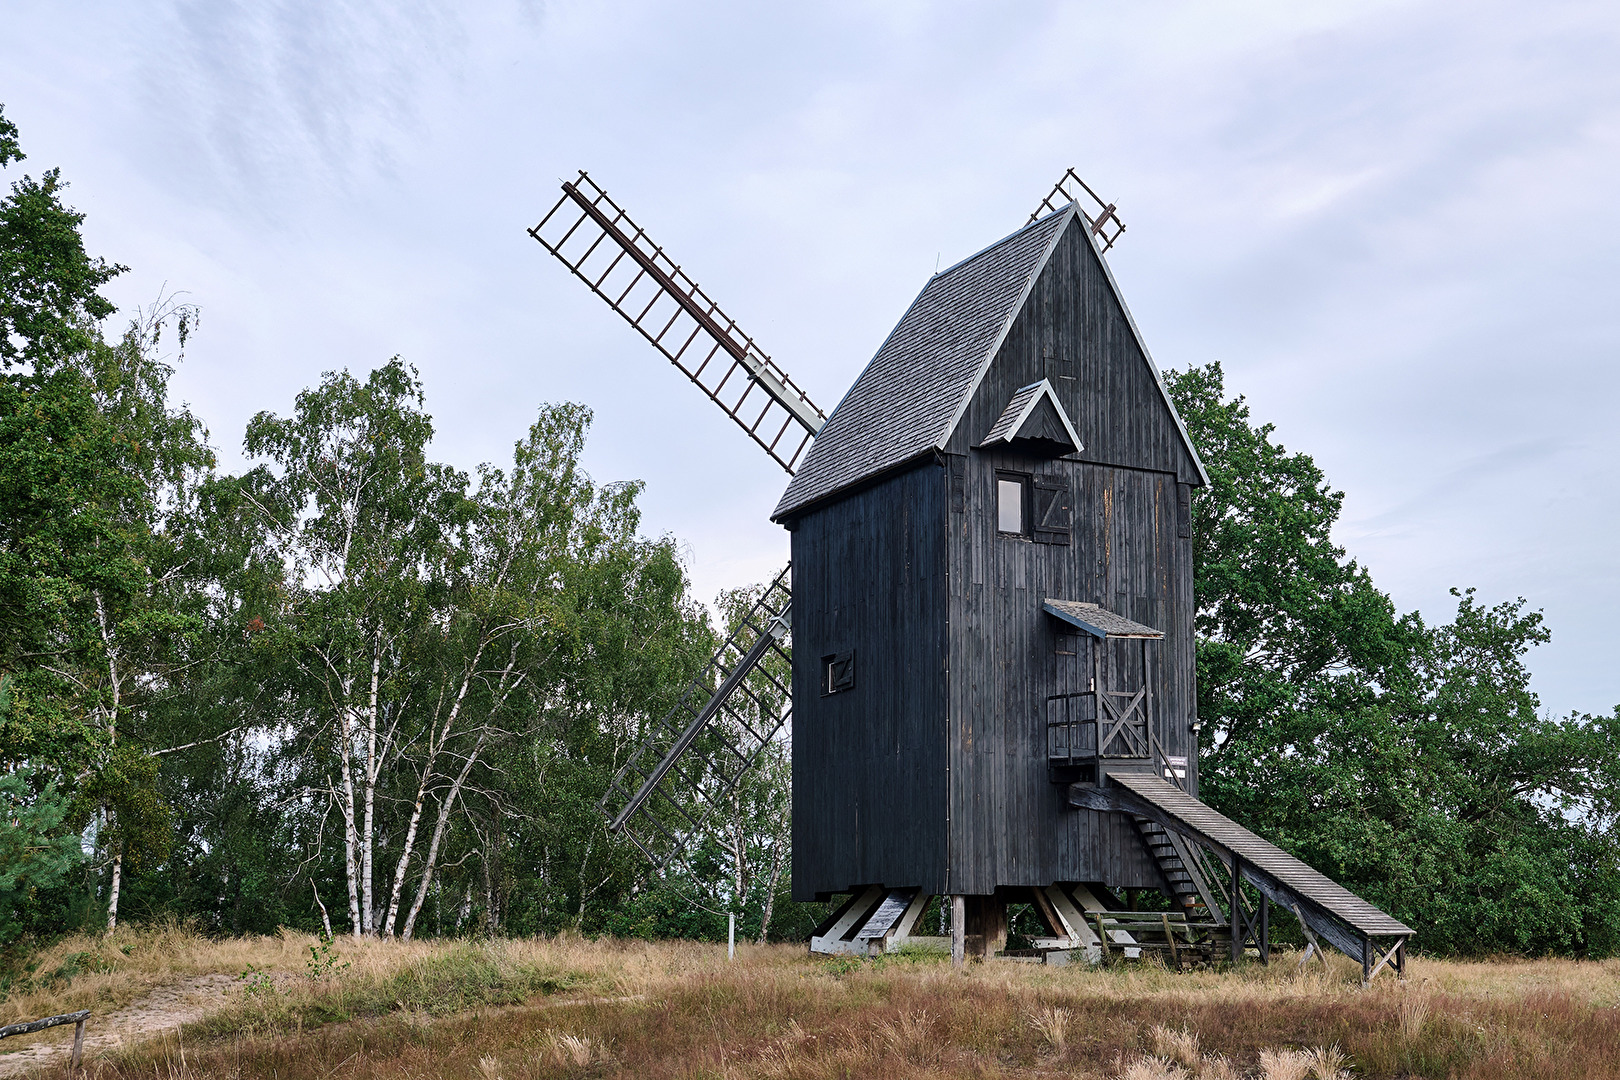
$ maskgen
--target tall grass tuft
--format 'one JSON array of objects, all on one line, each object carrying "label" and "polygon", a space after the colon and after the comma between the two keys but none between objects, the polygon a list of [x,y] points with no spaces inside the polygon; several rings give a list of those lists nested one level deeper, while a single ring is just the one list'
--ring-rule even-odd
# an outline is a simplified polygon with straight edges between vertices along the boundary
[{"label": "tall grass tuft", "polygon": [[1260,1050],[1259,1059],[1263,1080],[1308,1080],[1313,1058],[1309,1051],[1282,1048]]},{"label": "tall grass tuft", "polygon": [[1198,1034],[1185,1028],[1173,1029],[1161,1024],[1152,1027],[1150,1032],[1154,1054],[1172,1061],[1190,1070],[1198,1070],[1202,1065],[1203,1061]]},{"label": "tall grass tuft", "polygon": [[1061,1053],[1066,1049],[1068,1030],[1074,1014],[1068,1009],[1054,1006],[1048,1006],[1030,1014],[1030,1024],[1055,1052]]},{"label": "tall grass tuft", "polygon": [[1205,1055],[1201,1060],[1196,1072],[1197,1080],[1247,1080],[1241,1070],[1226,1057],[1222,1055]]},{"label": "tall grass tuft", "polygon": [[1156,1055],[1139,1058],[1127,1065],[1118,1075],[1118,1080],[1186,1080],[1188,1074],[1174,1062]]},{"label": "tall grass tuft", "polygon": [[1349,1062],[1337,1046],[1315,1048],[1310,1053],[1309,1069],[1312,1080],[1350,1080],[1346,1067]]},{"label": "tall grass tuft", "polygon": [[1409,997],[1399,1003],[1397,1010],[1401,1038],[1407,1044],[1415,1043],[1421,1035],[1428,1013],[1428,1000],[1417,997]]},{"label": "tall grass tuft", "polygon": [[553,1033],[548,1038],[548,1046],[551,1058],[557,1065],[586,1068],[599,1058],[599,1047],[587,1036],[568,1033]]}]

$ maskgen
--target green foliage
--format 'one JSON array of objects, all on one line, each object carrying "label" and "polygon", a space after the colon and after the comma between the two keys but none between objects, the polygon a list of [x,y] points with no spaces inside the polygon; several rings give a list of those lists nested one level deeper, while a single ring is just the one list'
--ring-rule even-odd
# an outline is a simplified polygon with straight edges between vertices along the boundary
[{"label": "green foliage", "polygon": [[174,822],[171,808],[161,795],[158,788],[159,760],[140,747],[127,744],[109,748],[97,769],[81,787],[81,799],[106,809],[108,823],[98,834],[98,841],[109,849],[120,852],[128,869],[135,871],[162,863],[172,849]]},{"label": "green foliage", "polygon": [[1243,398],[1226,398],[1220,367],[1168,373],[1171,391],[1212,476],[1194,499],[1199,711],[1206,728],[1200,761],[1202,797],[1418,929],[1418,945],[1431,952],[1477,954],[1498,951],[1608,955],[1620,950],[1607,914],[1620,899],[1620,839],[1614,831],[1620,784],[1620,716],[1548,717],[1531,691],[1524,656],[1549,633],[1523,599],[1491,607],[1461,591],[1454,621],[1431,628],[1414,614],[1398,616],[1392,603],[1330,537],[1343,503],[1311,459],[1272,442],[1270,425],[1253,426]]},{"label": "green foliage", "polygon": [[15,125],[3,116],[3,105],[0,105],[0,167],[4,167],[14,161],[21,160],[24,156],[21,152],[18,137],[18,130]]},{"label": "green foliage", "polygon": [[351,965],[350,961],[345,960],[339,965],[340,956],[335,949],[333,936],[324,933],[319,936],[318,942],[307,947],[310,955],[306,963],[306,974],[311,979],[321,979],[348,969]]},{"label": "green foliage", "polygon": [[[186,410],[170,408],[165,397],[170,369],[158,352],[166,330],[176,329],[182,344],[196,320],[193,308],[168,301],[140,314],[115,343],[102,337],[100,322],[115,309],[97,290],[122,269],[86,255],[79,230],[84,216],[60,203],[62,184],[54,169],[38,182],[23,176],[0,203],[0,675],[8,689],[0,706],[0,768],[30,770],[68,805],[55,826],[66,836],[97,819],[97,857],[159,860],[167,849],[169,829],[154,764],[146,761],[149,709],[172,689],[168,673],[184,663],[197,595],[185,572],[179,529],[195,482],[213,463],[201,425]],[[20,158],[14,126],[0,125],[0,160]]]},{"label": "green foliage", "polygon": [[[63,205],[59,195],[67,186],[54,168],[37,181],[27,175],[12,183],[9,196],[0,200],[0,371],[20,362],[38,367],[87,350],[95,340],[95,324],[117,310],[98,290],[126,268],[86,254],[80,230],[84,215]],[[0,115],[0,167],[22,158],[16,127]]]},{"label": "green foliage", "polygon": [[15,909],[37,897],[39,891],[57,886],[81,860],[77,838],[62,826],[68,814],[68,800],[57,791],[54,781],[36,787],[32,770],[20,769],[0,774],[0,818],[6,825],[0,829],[0,941],[12,940],[20,930]]},{"label": "green foliage", "polygon": [[242,986],[242,992],[253,999],[275,996],[276,988],[273,976],[256,965],[250,965],[239,974],[238,979]]}]

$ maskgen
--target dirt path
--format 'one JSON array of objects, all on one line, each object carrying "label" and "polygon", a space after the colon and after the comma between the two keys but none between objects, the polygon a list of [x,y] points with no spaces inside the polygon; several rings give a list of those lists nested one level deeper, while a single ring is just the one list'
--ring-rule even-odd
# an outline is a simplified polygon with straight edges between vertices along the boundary
[{"label": "dirt path", "polygon": [[[84,1056],[87,1062],[97,1054],[133,1041],[155,1036],[201,1018],[224,1003],[228,991],[239,984],[239,980],[229,975],[213,974],[189,978],[157,988],[143,998],[110,1013],[93,1012],[86,1026]],[[69,1025],[56,1030],[52,1041],[26,1046],[6,1053],[6,1040],[0,1043],[0,1078],[19,1075],[28,1070],[66,1060],[70,1056],[73,1027]]]}]

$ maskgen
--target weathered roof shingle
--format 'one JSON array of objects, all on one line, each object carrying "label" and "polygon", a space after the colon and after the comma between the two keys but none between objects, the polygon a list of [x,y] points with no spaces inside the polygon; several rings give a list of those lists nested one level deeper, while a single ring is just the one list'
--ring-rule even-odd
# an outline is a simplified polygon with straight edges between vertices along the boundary
[{"label": "weathered roof shingle", "polygon": [[1071,206],[1032,224],[931,278],[827,421],[771,516],[778,521],[833,493],[943,446],[965,401],[1002,340],[1054,244],[1076,211]]},{"label": "weathered roof shingle", "polygon": [[1067,623],[1099,638],[1136,638],[1161,639],[1165,636],[1162,631],[1127,618],[1093,603],[1045,598],[1042,609]]}]

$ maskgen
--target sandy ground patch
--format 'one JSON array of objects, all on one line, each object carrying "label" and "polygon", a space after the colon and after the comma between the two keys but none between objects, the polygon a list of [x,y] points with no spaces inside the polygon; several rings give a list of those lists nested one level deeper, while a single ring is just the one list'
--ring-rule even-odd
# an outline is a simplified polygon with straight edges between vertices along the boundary
[{"label": "sandy ground patch", "polygon": [[[86,1062],[99,1054],[168,1031],[197,1020],[224,1004],[228,993],[240,983],[238,978],[221,973],[185,978],[160,987],[127,1006],[102,1015],[93,1011],[86,1026],[84,1054]],[[0,1041],[0,1078],[21,1075],[28,1070],[67,1059],[71,1051],[73,1025],[64,1025],[44,1033]],[[6,1044],[22,1044],[12,1051]]]}]

